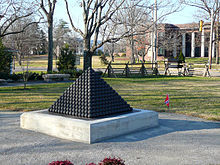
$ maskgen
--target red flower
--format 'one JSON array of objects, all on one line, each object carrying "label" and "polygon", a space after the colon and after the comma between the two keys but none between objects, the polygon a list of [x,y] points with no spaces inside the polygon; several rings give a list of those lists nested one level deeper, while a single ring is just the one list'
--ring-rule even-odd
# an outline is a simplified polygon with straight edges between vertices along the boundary
[{"label": "red flower", "polygon": [[48,164],[49,165],[74,165],[74,164],[67,160],[65,161],[54,161]]}]

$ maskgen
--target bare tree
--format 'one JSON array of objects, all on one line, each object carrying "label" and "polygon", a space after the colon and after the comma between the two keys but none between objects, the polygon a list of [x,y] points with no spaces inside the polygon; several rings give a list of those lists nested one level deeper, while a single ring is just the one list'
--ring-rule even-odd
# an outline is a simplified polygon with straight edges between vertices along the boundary
[{"label": "bare tree", "polygon": [[159,29],[158,36],[158,48],[161,49],[166,50],[166,57],[176,57],[177,55],[177,50],[179,50],[181,46],[182,34],[179,30],[179,28],[174,25],[170,24],[160,24],[162,25],[157,28]]},{"label": "bare tree", "polygon": [[[213,34],[215,22],[220,10],[220,7],[219,0],[199,0],[195,1],[189,0],[180,0],[180,2],[185,4],[191,6],[198,8],[199,10],[204,12],[205,16],[207,16],[208,20],[211,22],[210,31],[210,37],[209,54],[209,67],[211,70],[212,60],[212,49],[214,41],[213,36]],[[204,14],[203,17],[204,19]],[[219,56],[218,54],[217,56]]]},{"label": "bare tree", "polygon": [[[145,57],[148,53],[148,52],[152,45],[150,45],[150,43],[147,39],[146,35],[139,35],[135,37],[135,43],[136,43],[135,47],[137,54],[137,55],[141,57],[141,62],[145,62]],[[147,49],[146,47],[147,45]]]},{"label": "bare tree", "polygon": [[54,26],[54,37],[55,45],[61,47],[63,46],[66,41],[67,43],[67,41],[71,34],[71,30],[69,29],[68,24],[67,22],[61,19],[60,21],[59,19],[59,22],[57,26]]},{"label": "bare tree", "polygon": [[[37,48],[37,47],[41,46],[43,40],[42,39],[40,34],[41,32],[37,23],[36,24],[32,24],[28,27],[21,33],[14,34],[12,35],[8,35],[4,37],[4,44],[8,47],[12,48],[12,49],[16,50],[17,54],[18,63],[22,70],[23,74],[24,84],[24,88],[26,88],[27,80],[28,82],[29,73],[29,69],[30,57]],[[28,22],[33,22],[32,19],[28,18],[18,21],[11,26],[10,29],[12,31],[19,31],[23,26],[23,24],[28,24]]]},{"label": "bare tree", "polygon": [[[120,12],[118,16],[120,19],[124,20],[124,29],[125,31],[129,31],[129,34],[127,38],[127,42],[130,48],[131,52],[131,60],[130,58],[131,63],[135,63],[135,55],[138,59],[138,55],[142,55],[142,59],[144,62],[143,58],[149,50],[150,48],[153,49],[153,43],[149,42],[147,42],[144,38],[148,35],[152,33],[157,33],[157,28],[159,28],[157,24],[161,23],[166,17],[168,15],[178,11],[182,9],[181,8],[179,4],[173,1],[167,0],[169,1],[163,1],[157,2],[157,5],[154,4],[147,0],[141,0],[131,1],[127,0],[125,5],[124,10],[120,10]],[[155,19],[155,13],[157,9],[159,12],[158,16]],[[155,42],[155,38],[153,39],[154,38],[150,39]],[[147,48],[144,49],[144,44]],[[158,48],[159,47],[154,47],[154,49]],[[156,43],[158,42],[157,40]]]},{"label": "bare tree", "polygon": [[135,44],[136,44],[135,39],[137,36],[142,35],[146,33],[146,30],[149,30],[150,26],[152,26],[150,23],[150,15],[152,7],[150,5],[148,1],[139,0],[135,1],[126,0],[126,1],[123,6],[123,10],[120,10],[118,13],[118,18],[122,20],[123,20],[124,31],[125,31],[129,32],[130,36],[125,39],[127,39],[127,43],[131,50],[130,62],[133,63],[135,63],[135,53],[137,57],[137,54],[134,52],[137,52],[135,48],[136,47]]},{"label": "bare tree", "polygon": [[4,38],[3,37],[11,34],[15,34],[19,33],[24,32],[25,29],[32,24],[36,22],[28,22],[27,24],[23,24],[23,26],[19,29],[16,30],[18,31],[11,31],[11,29],[10,27],[18,21],[29,17],[35,12],[33,8],[36,5],[30,0],[31,1],[22,0],[18,1],[14,0],[0,0],[0,38]]},{"label": "bare tree", "polygon": [[[65,0],[66,4],[67,14],[68,14],[71,25],[74,31],[80,34],[83,39],[84,45],[84,64],[83,69],[85,70],[92,65],[92,57],[96,49],[100,48],[104,43],[109,42],[115,42],[119,40],[123,35],[127,35],[124,33],[119,36],[121,37],[112,37],[112,32],[111,27],[113,27],[114,26],[109,27],[107,23],[111,21],[113,22],[112,19],[115,14],[120,8],[124,2],[126,0],[117,1],[119,0],[81,0],[80,4],[82,8],[83,12],[83,16],[84,30],[77,28],[73,21],[73,20],[70,13],[68,1],[66,0]],[[98,43],[98,39],[101,32],[102,29],[102,41]],[[107,29],[108,26],[108,31]],[[93,36],[93,41],[92,39]]]},{"label": "bare tree", "polygon": [[46,16],[48,25],[48,66],[47,71],[50,72],[53,70],[53,18],[56,4],[57,0],[40,0],[40,6],[42,10]]}]

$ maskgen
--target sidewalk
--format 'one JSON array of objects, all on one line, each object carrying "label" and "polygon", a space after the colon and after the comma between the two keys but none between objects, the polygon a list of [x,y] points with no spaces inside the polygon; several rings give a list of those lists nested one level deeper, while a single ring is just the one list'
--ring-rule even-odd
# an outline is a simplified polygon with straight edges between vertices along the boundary
[{"label": "sidewalk", "polygon": [[126,165],[142,165],[153,164],[157,165],[161,164],[165,165],[198,164],[220,164],[220,122],[207,121],[199,118],[189,117],[183,115],[164,113],[159,114],[160,121],[159,119],[160,126],[158,127],[108,140],[90,145],[81,143],[64,140],[31,131],[21,129],[19,126],[20,120],[19,118],[21,113],[11,112],[1,112],[0,113],[0,157],[1,163],[5,164],[28,165],[46,165],[50,162],[56,160],[64,160],[68,159],[76,165],[84,165],[92,162],[96,163],[105,158],[111,156],[118,156],[124,160]]},{"label": "sidewalk", "polygon": [[[70,80],[68,81],[54,81],[50,82],[42,81],[28,81],[27,83],[27,87],[29,85],[33,85],[46,84],[61,83],[66,83],[75,82]],[[24,86],[24,83],[22,82],[15,82],[17,83],[12,83],[0,84],[0,87],[11,87],[20,86]]]}]

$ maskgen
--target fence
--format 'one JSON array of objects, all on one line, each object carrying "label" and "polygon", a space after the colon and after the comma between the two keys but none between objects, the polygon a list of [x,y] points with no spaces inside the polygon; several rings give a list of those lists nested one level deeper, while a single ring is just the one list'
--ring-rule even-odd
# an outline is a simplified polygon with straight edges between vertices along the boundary
[{"label": "fence", "polygon": [[132,75],[136,75],[143,77],[147,75],[159,75],[158,66],[158,64],[156,63],[143,63],[129,64],[129,62],[127,63],[112,63],[110,62],[107,67],[104,73],[104,77],[107,74],[108,77],[115,77],[119,76],[126,77],[130,77]]},{"label": "fence", "polygon": [[[159,66],[157,62],[155,63],[145,62],[147,63],[138,63],[134,64],[126,63],[112,63],[110,62],[107,67],[104,73],[104,77],[107,73],[107,77],[116,77],[114,78],[121,77],[128,77],[135,76],[144,77],[148,75],[160,75],[159,71]],[[180,65],[177,66],[179,67],[171,67],[174,65],[171,63],[165,63],[164,61],[164,71],[160,70],[162,74],[166,75],[191,76],[202,76],[206,77],[207,76],[211,77],[209,68],[207,64],[200,64],[184,63]]]}]

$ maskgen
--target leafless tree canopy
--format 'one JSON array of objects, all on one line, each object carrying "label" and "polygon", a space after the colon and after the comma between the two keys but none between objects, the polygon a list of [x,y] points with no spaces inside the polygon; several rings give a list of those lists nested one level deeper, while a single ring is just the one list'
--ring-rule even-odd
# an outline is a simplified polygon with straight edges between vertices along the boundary
[{"label": "leafless tree canopy", "polygon": [[11,31],[10,27],[18,21],[31,16],[35,11],[34,6],[36,5],[30,0],[23,0],[19,1],[15,0],[0,0],[0,38],[1,38],[7,35],[20,33],[24,31],[27,27],[33,23],[34,22],[30,22],[26,24],[24,23],[22,27],[16,31]]},{"label": "leafless tree canopy", "polygon": [[103,38],[102,43],[97,44],[97,40],[98,40],[101,28],[103,29],[107,29],[107,23],[111,20],[113,16],[119,9],[124,2],[125,0],[120,1],[114,0],[82,0],[80,4],[82,8],[83,12],[83,17],[84,29],[80,29],[76,27],[73,21],[69,11],[69,8],[67,0],[65,0],[67,9],[67,11],[73,30],[77,32],[84,38],[89,38],[93,37],[93,43],[91,47],[90,51],[94,52],[96,49],[100,47],[106,42],[114,40],[116,38],[111,38],[106,36],[110,36],[108,32],[108,35],[105,35],[105,41]]},{"label": "leafless tree canopy", "polygon": [[195,1],[191,0],[180,0],[181,3],[194,7],[195,7],[203,11],[205,11],[206,15],[207,13],[210,19],[212,10],[213,8],[214,14],[213,12],[214,18],[215,19],[217,14],[219,13],[220,9],[220,7],[219,0],[193,0]]},{"label": "leafless tree canopy", "polygon": [[[113,38],[111,34],[112,30],[108,30],[108,35],[103,33],[102,40],[101,42],[97,42],[100,34],[101,29],[103,30],[102,31],[107,33],[107,28],[109,24],[106,24],[112,19],[115,14],[121,7],[125,0],[81,0],[80,6],[81,6],[83,13],[83,17],[84,29],[77,28],[74,22],[70,13],[70,8],[67,0],[65,0],[66,4],[67,14],[68,14],[71,25],[74,31],[80,34],[84,41],[84,69],[86,69],[91,66],[91,58],[97,48],[101,47],[104,43],[108,42],[112,42],[118,40],[118,38]],[[92,45],[91,43],[92,40]]]}]

